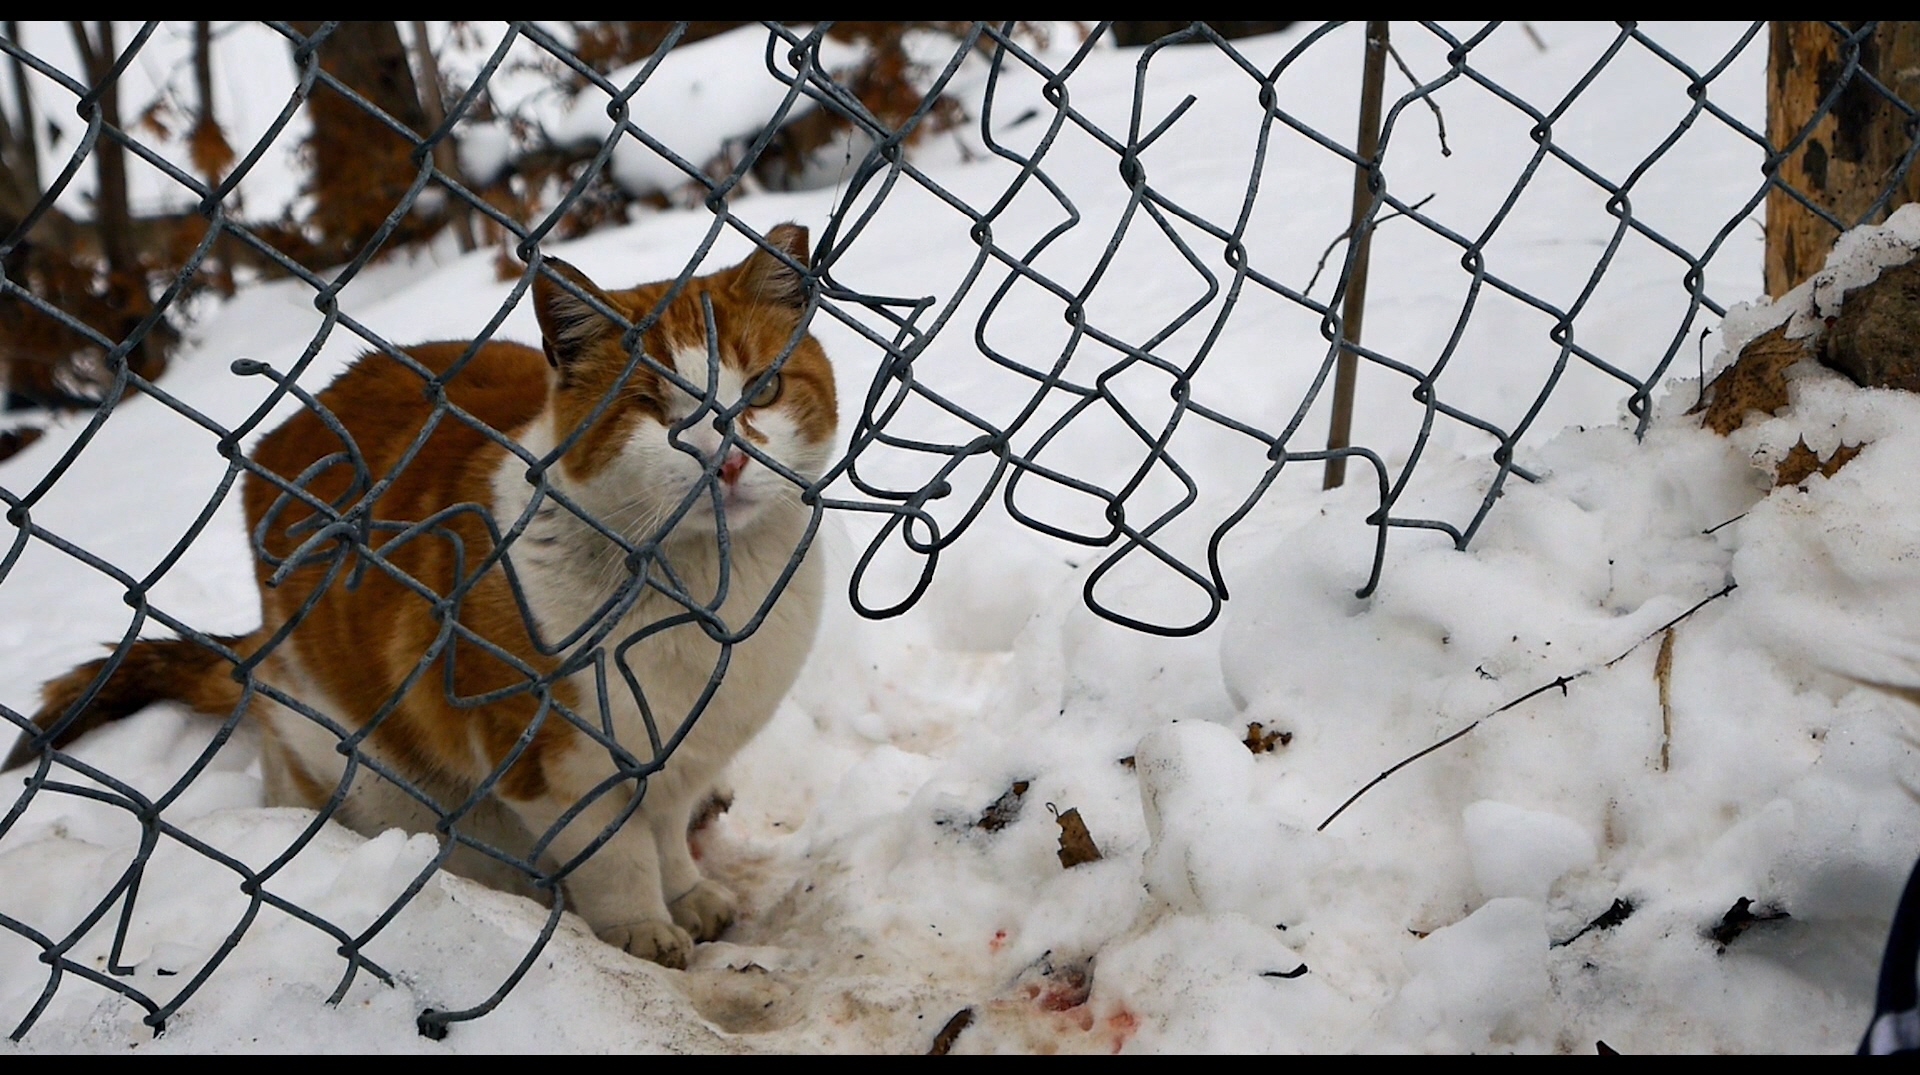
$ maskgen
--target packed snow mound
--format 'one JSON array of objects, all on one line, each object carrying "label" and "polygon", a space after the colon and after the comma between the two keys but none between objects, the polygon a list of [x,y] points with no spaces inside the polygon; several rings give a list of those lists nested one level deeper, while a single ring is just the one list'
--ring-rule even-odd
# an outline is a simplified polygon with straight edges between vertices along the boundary
[{"label": "packed snow mound", "polygon": [[1518,897],[1543,902],[1553,884],[1569,870],[1592,863],[1597,858],[1596,846],[1583,828],[1571,820],[1549,812],[1528,810],[1484,799],[1465,808],[1463,815],[1469,854],[1475,880],[1481,893],[1489,898]]}]

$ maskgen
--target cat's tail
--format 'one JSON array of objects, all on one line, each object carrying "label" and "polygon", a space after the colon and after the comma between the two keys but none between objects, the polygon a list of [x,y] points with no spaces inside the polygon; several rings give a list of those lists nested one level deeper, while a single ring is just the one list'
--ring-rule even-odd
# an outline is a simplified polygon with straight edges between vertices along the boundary
[{"label": "cat's tail", "polygon": [[[111,658],[90,661],[42,685],[42,705],[32,720],[40,733],[24,735],[14,745],[0,770],[9,770],[33,760],[45,750],[62,747],[95,728],[130,715],[157,701],[177,701],[205,714],[227,716],[242,702],[242,686],[232,678],[233,663],[218,651],[187,639],[142,639],[133,643],[111,676],[95,687]],[[248,636],[212,636],[212,640],[231,651]],[[78,708],[77,718],[67,719]]]}]

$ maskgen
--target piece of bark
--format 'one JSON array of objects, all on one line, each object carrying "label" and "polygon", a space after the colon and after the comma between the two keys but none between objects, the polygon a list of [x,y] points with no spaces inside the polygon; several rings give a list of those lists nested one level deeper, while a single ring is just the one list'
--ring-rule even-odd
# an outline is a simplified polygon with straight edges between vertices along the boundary
[{"label": "piece of bark", "polygon": [[927,1054],[933,1056],[947,1055],[958,1037],[973,1021],[973,1009],[969,1007],[960,1010],[953,1015],[937,1034]]},{"label": "piece of bark", "polygon": [[1819,357],[1822,363],[1847,375],[1860,386],[1920,391],[1920,258],[1904,265],[1885,269],[1877,279],[1844,295],[1840,311],[1821,338]]}]

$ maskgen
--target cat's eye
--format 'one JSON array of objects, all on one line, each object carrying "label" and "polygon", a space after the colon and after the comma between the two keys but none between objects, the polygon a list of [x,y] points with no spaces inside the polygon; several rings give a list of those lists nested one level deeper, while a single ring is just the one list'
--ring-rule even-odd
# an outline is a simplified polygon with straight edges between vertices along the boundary
[{"label": "cat's eye", "polygon": [[782,391],[782,374],[775,372],[764,378],[748,400],[749,405],[755,407],[767,407],[778,399]]}]

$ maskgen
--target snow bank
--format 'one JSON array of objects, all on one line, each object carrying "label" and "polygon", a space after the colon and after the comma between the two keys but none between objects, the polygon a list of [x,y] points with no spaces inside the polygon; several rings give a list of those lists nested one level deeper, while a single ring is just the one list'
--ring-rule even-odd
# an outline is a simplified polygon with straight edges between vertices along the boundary
[{"label": "snow bank", "polygon": [[[1862,682],[1920,683],[1920,399],[1797,370],[1789,408],[1722,439],[1684,415],[1699,386],[1686,378],[1663,385],[1640,441],[1618,420],[1621,390],[1569,376],[1549,416],[1579,423],[1524,449],[1539,484],[1512,481],[1468,552],[1433,532],[1397,532],[1378,592],[1357,601],[1373,505],[1368,490],[1278,485],[1222,548],[1234,598],[1211,631],[1183,640],[1127,632],[1081,603],[1086,558],[992,515],[944,557],[926,601],[914,614],[874,624],[837,605],[802,681],[770,726],[734,763],[735,806],[699,838],[704,864],[742,893],[743,919],[685,972],[667,972],[606,949],[566,920],[527,978],[494,1013],[431,1043],[414,1032],[420,1009],[481,1000],[538,934],[543,912],[522,901],[439,877],[368,948],[394,985],[359,974],[337,1007],[325,1004],[344,970],[335,939],[273,909],[262,909],[229,959],[153,1040],[136,1006],[70,975],[24,1044],[0,1050],[918,1050],[964,1008],[954,1051],[1848,1051],[1869,1013],[1877,954],[1901,882],[1920,848],[1912,706]],[[34,518],[95,552],[144,571],[159,561],[224,471],[210,436],[135,399],[116,413]],[[124,813],[73,796],[41,797],[0,844],[0,912],[70,929],[121,874],[139,830]],[[127,628],[123,589],[36,543],[0,587],[0,701],[26,706],[39,679]],[[129,981],[171,997],[246,913],[233,871],[164,839],[138,906]],[[248,413],[261,387],[225,372],[236,355],[287,365],[316,330],[310,294],[286,284],[237,299],[176,364],[169,386],[222,421]],[[1157,178],[1196,206],[1239,205],[1245,80],[1199,50],[1166,56],[1163,71],[1202,99],[1155,147]],[[360,322],[408,341],[467,332],[504,294],[484,256],[369,270],[341,295]],[[430,852],[423,840],[323,830],[272,885],[351,929],[363,927]],[[972,263],[962,228],[904,187],[841,265],[848,287],[943,295]],[[239,735],[167,816],[256,865],[286,847],[307,818],[261,807],[253,743]],[[1312,370],[1274,357],[1318,352],[1317,331],[1251,305],[1224,334],[1206,376],[1241,405],[1289,408]],[[1680,273],[1663,254],[1623,245],[1580,332],[1651,369],[1674,324],[1661,313]],[[155,590],[155,601],[210,629],[245,629],[256,614],[239,526],[227,511]],[[1578,288],[1590,266],[1567,252],[1615,225],[1551,183],[1515,211],[1519,239],[1489,255],[1540,291]],[[1419,351],[1433,324],[1451,325],[1457,254],[1375,249],[1379,346]],[[166,788],[204,747],[209,729],[166,706],[87,739],[79,754],[151,794]],[[1248,242],[1303,278],[1343,225],[1347,181],[1316,186],[1311,170],[1282,155],[1268,187],[1288,191],[1285,216],[1256,219]],[[566,246],[561,254],[599,277],[651,280],[674,272],[707,221],[699,214],[664,214]],[[1518,406],[1538,390],[1546,333],[1488,306],[1470,376],[1455,384],[1470,408]],[[1534,149],[1523,125],[1473,159],[1469,137],[1493,144],[1506,107],[1462,87],[1444,102],[1461,140],[1453,160],[1493,160],[1479,173],[1432,167],[1430,176],[1462,215],[1500,200],[1496,167]],[[1721,328],[1729,350],[1911,246],[1916,210],[1847,239],[1822,279],[1778,302],[1736,311]],[[1551,52],[1496,35],[1476,55],[1530,94],[1564,83],[1614,33],[1547,26]],[[1477,502],[1488,486],[1487,445],[1476,433],[1443,433],[1401,511],[1422,515]],[[1109,152],[1062,137],[1047,160],[1089,222],[1111,221],[1126,205]],[[1652,172],[1676,192],[1635,209],[1656,214],[1751,190],[1714,144]],[[971,340],[942,337],[918,371],[950,398],[1011,407]],[[1132,106],[1135,54],[1094,52],[1075,76],[1074,107],[1122,125]],[[1100,316],[1143,333],[1186,297],[1153,273],[1118,274]],[[11,1024],[47,982],[34,948],[0,936],[0,1020]],[[1387,455],[1410,450],[1409,403],[1364,378],[1358,425]],[[1773,489],[1772,464],[1800,437],[1824,455],[1840,443],[1865,445],[1846,468]],[[844,328],[818,328],[840,369],[844,429],[873,365],[873,352]],[[1639,106],[1571,112],[1555,138],[1619,148]],[[990,326],[989,336],[1040,347],[1059,333],[1058,310],[1037,299]],[[1247,470],[1224,441],[1189,453],[1194,473],[1236,504]],[[740,200],[749,219],[819,225],[827,194]],[[0,465],[7,489],[28,488],[75,439],[72,428]],[[844,579],[871,532],[868,520],[836,519],[821,540],[828,568]],[[1167,611],[1188,598],[1171,575],[1121,579],[1127,608]],[[1004,161],[926,165],[969,198],[1001,189]],[[1324,90],[1304,110],[1350,100],[1351,52],[1299,70]],[[1077,810],[1102,857],[1067,868],[1055,813]],[[1069,279],[1107,240],[1073,233],[1041,268]],[[1407,757],[1478,721],[1464,737],[1390,775],[1326,825],[1354,791]],[[1068,454],[1097,468],[1138,443],[1090,434]],[[1020,204],[999,226],[1004,236],[1053,225],[1058,207]],[[1659,31],[1683,53],[1712,53],[1720,28]],[[1737,900],[1788,915],[1714,935]],[[329,341],[311,375],[321,384],[357,346],[342,334]],[[83,932],[74,956],[98,966],[114,917]],[[1672,629],[1662,719],[1661,627],[1735,582]],[[916,462],[874,458],[880,480],[906,480]],[[1276,58],[1294,39],[1246,43],[1250,54]],[[1757,265],[1738,269],[1738,295],[1759,288]],[[510,339],[532,332],[525,309],[503,327]]]},{"label": "snow bank", "polygon": [[[651,57],[608,73],[605,80],[621,92],[634,91],[624,99],[626,119],[698,169],[720,154],[729,143],[752,138],[774,121],[789,122],[813,109],[813,99],[799,93],[785,113],[780,111],[792,89],[768,70],[769,56],[790,81],[800,74],[783,46],[769,50],[769,33],[759,26],[746,26],[673,49],[655,66]],[[591,86],[546,113],[532,116],[552,144],[564,147],[598,147],[615,128],[609,111],[614,99]],[[694,177],[637,138],[623,135],[614,149],[609,174],[628,192],[636,196],[675,191]],[[823,37],[817,54],[828,74],[848,68],[863,56],[861,48]]]}]

